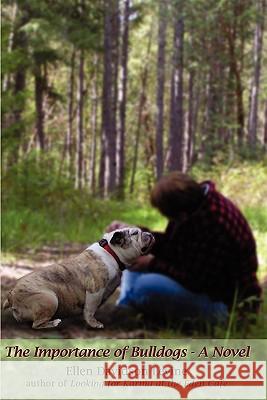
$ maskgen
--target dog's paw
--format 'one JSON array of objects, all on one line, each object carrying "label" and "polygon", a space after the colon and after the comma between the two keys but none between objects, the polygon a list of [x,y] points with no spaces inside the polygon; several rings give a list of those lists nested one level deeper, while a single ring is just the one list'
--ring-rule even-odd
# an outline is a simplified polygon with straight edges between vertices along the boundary
[{"label": "dog's paw", "polygon": [[93,328],[101,329],[104,328],[104,325],[100,322],[95,319],[91,319],[89,320],[87,319],[86,321],[89,326]]},{"label": "dog's paw", "polygon": [[61,322],[61,319],[56,319],[52,321],[51,322],[53,326],[53,327],[57,327]]},{"label": "dog's paw", "polygon": [[43,329],[54,328],[58,326],[61,322],[61,319],[56,319],[52,321],[42,321],[38,320],[33,322],[32,328],[35,329]]},{"label": "dog's paw", "polygon": [[97,321],[93,321],[95,322],[90,322],[90,323],[89,325],[93,328],[100,329],[104,328],[104,326],[101,322]]}]

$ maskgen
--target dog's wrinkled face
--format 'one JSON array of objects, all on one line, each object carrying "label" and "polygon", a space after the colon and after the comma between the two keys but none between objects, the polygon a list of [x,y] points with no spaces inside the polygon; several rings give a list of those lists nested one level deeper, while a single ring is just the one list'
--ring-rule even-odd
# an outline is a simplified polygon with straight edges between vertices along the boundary
[{"label": "dog's wrinkled face", "polygon": [[151,233],[147,232],[143,232],[140,228],[134,227],[120,229],[106,234],[105,233],[104,237],[108,242],[110,246],[115,252],[123,263],[129,266],[138,256],[146,254],[149,252],[155,241],[154,237]]}]

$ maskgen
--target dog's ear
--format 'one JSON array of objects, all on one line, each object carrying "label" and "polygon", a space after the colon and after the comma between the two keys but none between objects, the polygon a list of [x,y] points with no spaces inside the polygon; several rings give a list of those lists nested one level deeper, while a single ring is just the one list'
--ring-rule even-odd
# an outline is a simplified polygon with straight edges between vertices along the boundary
[{"label": "dog's ear", "polygon": [[124,233],[120,231],[118,231],[114,233],[110,241],[110,244],[115,245],[123,245],[124,241]]}]

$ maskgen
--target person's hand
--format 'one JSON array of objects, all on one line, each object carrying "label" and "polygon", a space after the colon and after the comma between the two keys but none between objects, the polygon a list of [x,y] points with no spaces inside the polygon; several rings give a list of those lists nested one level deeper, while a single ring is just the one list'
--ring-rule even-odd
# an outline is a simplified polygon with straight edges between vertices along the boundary
[{"label": "person's hand", "polygon": [[139,256],[130,267],[129,270],[132,271],[139,271],[146,270],[148,267],[150,263],[154,258],[154,255],[150,254],[147,255]]},{"label": "person's hand", "polygon": [[110,225],[109,225],[105,228],[105,232],[108,233],[118,229],[121,229],[129,227],[130,225],[122,221],[121,221],[116,220],[112,221]]}]

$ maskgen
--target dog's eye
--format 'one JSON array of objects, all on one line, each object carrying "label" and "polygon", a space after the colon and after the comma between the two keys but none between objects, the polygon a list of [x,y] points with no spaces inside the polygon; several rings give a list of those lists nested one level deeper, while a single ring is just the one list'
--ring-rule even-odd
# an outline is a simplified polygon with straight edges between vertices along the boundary
[{"label": "dog's eye", "polygon": [[131,234],[134,235],[138,235],[138,231],[135,231]]}]

